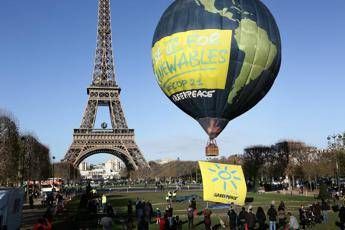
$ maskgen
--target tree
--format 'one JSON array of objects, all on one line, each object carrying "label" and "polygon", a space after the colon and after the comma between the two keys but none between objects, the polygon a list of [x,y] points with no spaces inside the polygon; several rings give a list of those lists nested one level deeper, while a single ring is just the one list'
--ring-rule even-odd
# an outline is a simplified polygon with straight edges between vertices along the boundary
[{"label": "tree", "polygon": [[19,177],[18,173],[19,165],[19,149],[18,136],[19,136],[18,132],[18,128],[14,120],[11,115],[5,114],[4,112],[0,112],[0,159],[1,157],[0,166],[0,185],[7,185],[5,186],[13,185],[17,182]]},{"label": "tree", "polygon": [[51,174],[51,165],[49,152],[49,148],[39,142],[37,138],[32,134],[23,135],[20,139],[21,145],[21,150],[23,158],[23,173],[25,180],[40,180],[49,178]]},{"label": "tree", "polygon": [[258,146],[254,146],[247,148],[244,150],[243,161],[243,167],[245,174],[245,176],[253,181],[253,186],[254,190],[256,190],[257,182],[259,175],[259,171],[263,168],[261,167],[265,164],[267,157],[267,155],[271,152],[271,148],[267,146],[263,146],[259,145]]}]

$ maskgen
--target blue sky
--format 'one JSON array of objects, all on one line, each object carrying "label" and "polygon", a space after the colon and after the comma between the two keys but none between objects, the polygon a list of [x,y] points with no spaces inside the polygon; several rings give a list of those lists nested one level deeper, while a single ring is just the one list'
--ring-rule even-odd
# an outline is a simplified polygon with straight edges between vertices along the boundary
[{"label": "blue sky", "polygon": [[[37,0],[33,1],[21,0],[0,0],[0,107],[12,112],[19,122],[22,132],[34,132],[43,143],[47,144],[57,159],[62,159],[71,142],[73,129],[79,127],[87,98],[86,89],[91,82],[94,54],[96,43],[97,9],[97,0]],[[300,140],[318,147],[326,147],[326,136],[337,132],[345,131],[345,108],[344,104],[345,92],[344,44],[345,24],[343,13],[345,9],[345,0],[334,0],[327,4],[309,0],[301,1],[293,0],[287,1],[263,0],[275,17],[281,32],[283,51],[283,59],[281,71],[271,91],[258,105],[244,115],[232,121],[218,138],[218,142],[222,155],[241,153],[244,147],[255,144],[271,144],[282,139]],[[112,0],[112,23],[117,82],[122,88],[121,100],[129,126],[136,130],[136,139],[145,156],[149,160],[162,158],[203,159],[207,137],[198,123],[175,107],[160,90],[155,80],[151,66],[151,43],[155,27],[161,15],[172,0],[118,1]]]}]

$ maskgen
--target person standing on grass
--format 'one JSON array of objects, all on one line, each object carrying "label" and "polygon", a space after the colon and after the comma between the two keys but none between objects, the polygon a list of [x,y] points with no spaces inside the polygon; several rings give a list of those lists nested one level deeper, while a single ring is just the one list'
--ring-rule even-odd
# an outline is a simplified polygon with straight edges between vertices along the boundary
[{"label": "person standing on grass", "polygon": [[169,227],[171,227],[173,224],[173,209],[171,205],[172,204],[168,204],[168,207],[166,208],[166,212],[168,220]]},{"label": "person standing on grass", "polygon": [[249,206],[248,208],[248,212],[246,216],[246,221],[248,224],[248,229],[250,230],[254,230],[256,222],[256,217],[253,213],[252,210],[252,206]]},{"label": "person standing on grass", "polygon": [[278,209],[278,229],[283,228],[286,224],[285,208],[285,205],[283,206],[280,205]]},{"label": "person standing on grass", "polygon": [[132,202],[133,201],[129,200],[127,206],[127,214],[128,216],[132,216],[133,214],[133,207]]},{"label": "person standing on grass", "polygon": [[285,204],[282,200],[279,205],[278,210],[280,209],[284,209],[285,211]]},{"label": "person standing on grass", "polygon": [[105,212],[107,202],[107,198],[105,194],[103,194],[101,199],[102,209],[103,207],[103,212]]},{"label": "person standing on grass", "polygon": [[194,216],[196,216],[197,210],[197,205],[195,197],[193,197],[191,201],[191,206],[193,210]]},{"label": "person standing on grass", "polygon": [[204,220],[205,230],[211,230],[212,223],[211,220],[212,211],[207,208],[205,208],[203,212],[204,218]]},{"label": "person standing on grass", "polygon": [[266,224],[266,216],[264,211],[262,207],[258,207],[256,214],[256,218],[258,223],[258,228],[256,229],[261,230],[265,230],[267,229]]},{"label": "person standing on grass", "polygon": [[29,196],[29,201],[30,209],[33,209],[34,207],[34,202],[33,195],[31,192]]},{"label": "person standing on grass", "polygon": [[160,224],[161,214],[161,212],[159,208],[156,208],[156,224]]},{"label": "person standing on grass", "polygon": [[232,205],[230,208],[230,209],[227,214],[229,218],[229,222],[230,230],[235,230],[237,225],[238,220],[237,220],[238,218],[236,213]]},{"label": "person standing on grass", "polygon": [[168,218],[166,213],[164,213],[164,215],[160,218],[159,225],[159,230],[165,230],[169,229],[169,226],[167,218]]},{"label": "person standing on grass", "polygon": [[238,225],[239,229],[247,229],[248,226],[246,225],[248,224],[247,221],[247,217],[246,219],[247,213],[245,209],[245,207],[242,207],[242,209],[238,216]]},{"label": "person standing on grass", "polygon": [[305,229],[305,227],[307,223],[306,224],[307,220],[306,213],[303,205],[302,204],[299,210],[299,212],[300,224],[302,229]]},{"label": "person standing on grass", "polygon": [[299,225],[296,217],[291,214],[291,212],[288,212],[287,214],[288,220],[287,218],[289,229],[290,230],[297,230],[299,229]]},{"label": "person standing on grass", "polygon": [[328,214],[329,206],[327,202],[323,199],[322,198],[321,207],[321,208],[323,223],[326,224],[328,223]]},{"label": "person standing on grass", "polygon": [[340,229],[343,230],[345,229],[345,208],[344,204],[343,204],[339,211],[338,218],[339,216],[340,224]]},{"label": "person standing on grass", "polygon": [[194,211],[191,205],[189,205],[189,207],[187,209],[188,225],[188,229],[189,229],[193,228],[194,222]]},{"label": "person standing on grass", "polygon": [[268,211],[267,214],[269,221],[269,229],[272,230],[276,230],[277,214],[277,212],[274,206],[274,201],[273,203],[272,201],[271,206]]}]

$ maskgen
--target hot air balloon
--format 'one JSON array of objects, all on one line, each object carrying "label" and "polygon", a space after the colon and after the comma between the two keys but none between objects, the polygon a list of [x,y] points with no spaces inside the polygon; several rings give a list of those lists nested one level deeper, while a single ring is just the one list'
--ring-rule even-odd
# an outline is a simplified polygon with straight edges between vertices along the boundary
[{"label": "hot air balloon", "polygon": [[209,142],[206,151],[206,155],[218,155],[218,149],[215,139],[227,125],[230,121],[251,109],[265,96],[272,86],[279,72],[281,61],[281,42],[278,27],[272,15],[266,6],[259,0],[175,0],[163,14],[155,31],[152,46],[152,57],[153,69],[158,83],[163,92],[176,106],[199,122],[209,137]]}]

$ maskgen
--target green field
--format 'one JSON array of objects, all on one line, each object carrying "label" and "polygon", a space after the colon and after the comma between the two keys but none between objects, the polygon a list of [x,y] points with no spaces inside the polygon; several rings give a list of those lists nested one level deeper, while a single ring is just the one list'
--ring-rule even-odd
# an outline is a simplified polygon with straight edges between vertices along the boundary
[{"label": "green field", "polygon": [[[165,197],[166,193],[154,192],[142,192],[138,193],[117,193],[108,195],[108,201],[112,204],[117,215],[114,219],[116,225],[113,229],[122,229],[122,223],[126,220],[127,204],[128,200],[132,200],[134,203],[137,197],[142,200],[149,201],[153,204],[153,209],[160,208],[163,212],[166,206]],[[57,217],[54,222],[54,229],[66,229],[66,227],[74,227],[78,229],[81,227],[89,227],[89,229],[101,229],[101,227],[97,225],[100,216],[93,215],[93,216],[82,210],[78,210],[79,200],[74,198],[67,206],[64,214]],[[260,195],[252,193],[248,193],[247,197],[253,197],[255,201],[247,205],[252,205],[256,213],[256,208],[260,206],[267,210],[273,199],[278,207],[280,201],[284,201],[288,211],[293,212],[298,219],[298,209],[302,203],[306,206],[316,201],[313,197],[297,196],[286,195],[274,193],[268,193]],[[188,205],[188,201],[177,203],[173,203],[174,215],[179,215],[182,220],[183,221],[187,219],[186,214],[186,210]],[[316,225],[311,229],[330,229],[328,230],[337,229],[335,224],[337,214],[332,212],[330,214],[330,221],[329,225]],[[217,224],[220,217],[226,224],[227,222],[226,214],[227,210],[213,210],[212,224]],[[202,197],[202,192],[181,192],[176,196],[182,196],[194,194]],[[197,206],[198,210],[202,210],[207,204],[199,198],[197,201]],[[202,216],[195,218],[194,223],[202,222]],[[151,224],[149,229],[158,229],[158,225]],[[203,224],[194,229],[204,229]],[[237,207],[237,214],[240,208],[241,207]],[[186,223],[183,229],[187,229]],[[213,203],[209,203],[211,206]]]}]

